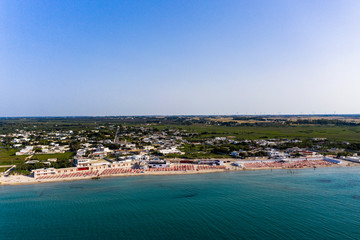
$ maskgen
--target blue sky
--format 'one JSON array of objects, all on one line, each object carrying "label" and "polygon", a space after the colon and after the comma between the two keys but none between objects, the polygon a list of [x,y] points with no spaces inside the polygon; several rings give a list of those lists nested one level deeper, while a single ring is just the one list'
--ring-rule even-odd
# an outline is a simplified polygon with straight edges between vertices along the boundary
[{"label": "blue sky", "polygon": [[0,5],[0,116],[153,115],[192,114],[251,114],[360,113],[359,97],[360,81],[360,1],[305,0],[281,1],[258,0],[194,1],[119,1],[33,1],[1,0]]}]

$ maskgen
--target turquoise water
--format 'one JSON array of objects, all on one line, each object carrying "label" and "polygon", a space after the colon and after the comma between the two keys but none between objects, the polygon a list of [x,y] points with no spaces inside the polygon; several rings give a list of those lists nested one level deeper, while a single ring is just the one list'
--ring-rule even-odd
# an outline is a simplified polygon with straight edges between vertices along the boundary
[{"label": "turquoise water", "polygon": [[20,186],[0,186],[0,239],[154,239],[326,239],[360,239],[360,168],[322,168],[317,170],[309,169],[292,171],[284,170],[236,172],[175,176],[144,176],[81,181]]}]

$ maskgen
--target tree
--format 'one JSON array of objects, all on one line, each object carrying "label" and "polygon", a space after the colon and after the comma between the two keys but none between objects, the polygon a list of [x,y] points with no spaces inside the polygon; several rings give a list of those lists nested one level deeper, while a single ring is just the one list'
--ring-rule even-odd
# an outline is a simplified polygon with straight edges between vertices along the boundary
[{"label": "tree", "polygon": [[72,141],[70,144],[70,151],[75,152],[79,149],[80,149],[80,142],[76,141]]},{"label": "tree", "polygon": [[42,152],[42,151],[41,147],[35,147],[34,150],[36,153],[41,152]]}]

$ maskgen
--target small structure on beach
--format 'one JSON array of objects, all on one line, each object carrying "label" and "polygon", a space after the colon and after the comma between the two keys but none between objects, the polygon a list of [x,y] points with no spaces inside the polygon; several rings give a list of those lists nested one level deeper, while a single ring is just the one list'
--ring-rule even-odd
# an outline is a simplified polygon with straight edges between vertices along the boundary
[{"label": "small structure on beach", "polygon": [[152,160],[154,161],[149,161],[148,163],[148,167],[151,168],[164,168],[169,167],[170,163],[169,165],[165,160]]},{"label": "small structure on beach", "polygon": [[205,165],[203,164],[207,165],[211,165],[213,166],[217,165],[221,166],[224,165],[224,161],[217,160],[213,160],[203,159],[204,160],[199,160],[198,164]]}]

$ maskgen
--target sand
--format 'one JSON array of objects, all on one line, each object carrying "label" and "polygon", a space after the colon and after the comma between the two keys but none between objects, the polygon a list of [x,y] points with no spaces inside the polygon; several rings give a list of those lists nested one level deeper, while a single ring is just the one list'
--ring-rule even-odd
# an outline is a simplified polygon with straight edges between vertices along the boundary
[{"label": "sand", "polygon": [[[264,167],[260,168],[250,168],[244,169],[239,167],[233,166],[229,163],[225,164],[226,169],[213,169],[203,170],[195,171],[197,170],[177,171],[145,171],[142,173],[124,173],[102,176],[100,178],[111,177],[123,177],[145,175],[175,175],[196,174],[200,174],[220,172],[239,171],[267,170],[272,169],[302,169],[300,168],[268,168]],[[11,175],[7,177],[1,176],[0,179],[0,185],[21,185],[34,184],[56,182],[75,181],[80,180],[91,179],[95,176],[78,177],[55,179],[36,179],[32,177],[21,175]],[[316,166],[319,167],[347,167],[360,166],[360,164],[354,163],[344,162],[340,164],[336,164],[328,166]],[[310,167],[302,167],[305,168],[312,168]]]},{"label": "sand", "polygon": [[[57,179],[36,179],[32,177],[21,175],[11,175],[7,177],[0,177],[0,185],[21,185],[34,184],[54,182],[59,182],[72,181],[90,179],[94,178],[94,176],[78,177],[65,178]],[[151,175],[175,175],[196,174],[222,172],[230,171],[231,170],[215,169],[210,169],[212,170],[190,171],[178,171],[170,172],[164,171],[154,172],[132,173],[128,173],[108,175],[101,176],[101,178],[114,177],[126,177],[130,176]]]}]

